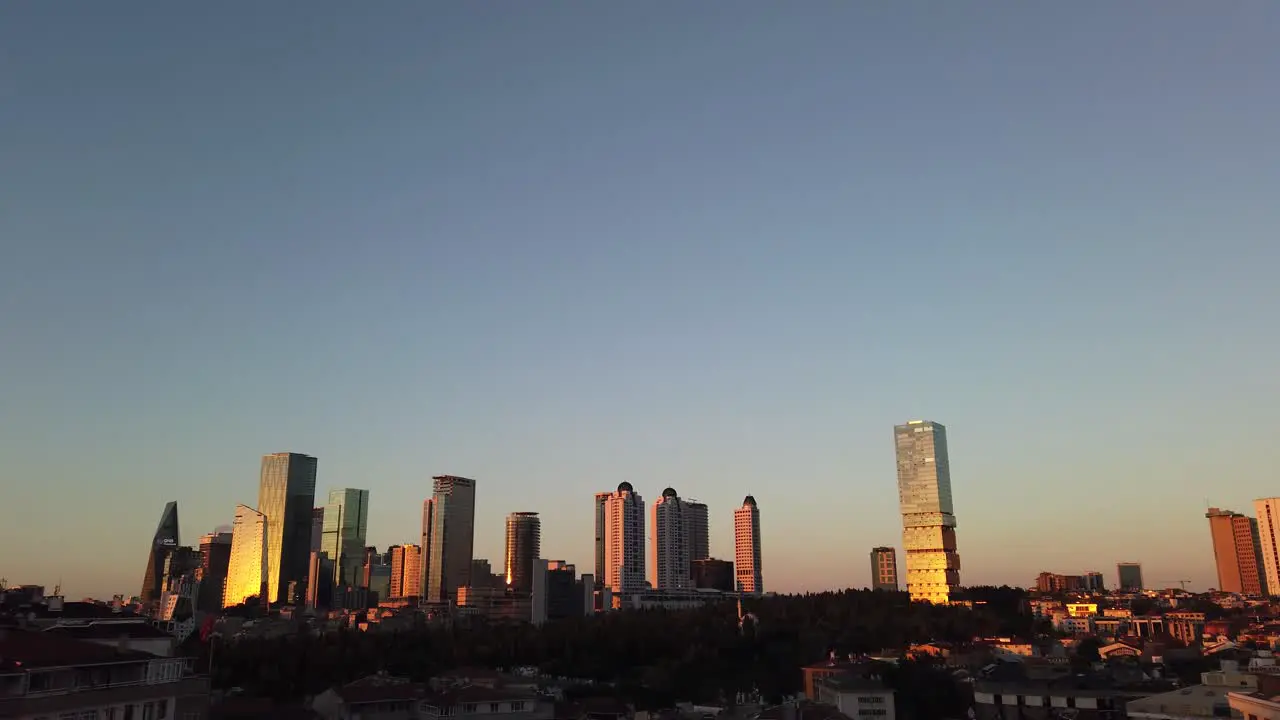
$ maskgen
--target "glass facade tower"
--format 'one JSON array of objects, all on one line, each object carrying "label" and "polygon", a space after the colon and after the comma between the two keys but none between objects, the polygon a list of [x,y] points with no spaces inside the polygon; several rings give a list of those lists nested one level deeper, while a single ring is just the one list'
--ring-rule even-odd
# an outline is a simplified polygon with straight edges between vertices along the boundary
[{"label": "glass facade tower", "polygon": [[297,453],[275,453],[262,457],[258,511],[266,516],[268,590],[269,602],[273,604],[293,601],[300,602],[306,598],[288,598],[288,589],[293,582],[298,587],[305,587],[309,571],[311,534],[317,467],[317,458]]},{"label": "glass facade tower", "polygon": [[431,516],[431,533],[429,553],[429,575],[425,596],[430,601],[437,601],[452,605],[456,600],[458,588],[469,584],[473,549],[476,480],[454,476],[436,476],[434,480]]},{"label": "glass facade tower", "polygon": [[954,514],[945,429],[943,425],[929,421],[911,421],[904,425],[895,426],[895,438],[900,506],[903,524],[903,542],[906,559],[906,586],[912,600],[946,604],[959,586],[960,559],[957,551]]},{"label": "glass facade tower", "polygon": [[333,583],[339,587],[356,586],[363,566],[367,532],[369,490],[344,488],[330,490],[323,515],[323,528],[320,549],[332,561],[334,570]]}]

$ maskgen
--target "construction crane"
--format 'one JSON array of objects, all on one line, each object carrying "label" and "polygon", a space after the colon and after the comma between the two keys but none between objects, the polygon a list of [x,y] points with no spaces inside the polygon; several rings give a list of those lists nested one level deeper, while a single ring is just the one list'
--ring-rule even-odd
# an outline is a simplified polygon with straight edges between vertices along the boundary
[{"label": "construction crane", "polygon": [[1168,583],[1167,587],[1172,587],[1172,583],[1178,583],[1183,591],[1185,591],[1187,586],[1192,580],[1183,579],[1181,580],[1173,580],[1159,581],[1163,584]]}]

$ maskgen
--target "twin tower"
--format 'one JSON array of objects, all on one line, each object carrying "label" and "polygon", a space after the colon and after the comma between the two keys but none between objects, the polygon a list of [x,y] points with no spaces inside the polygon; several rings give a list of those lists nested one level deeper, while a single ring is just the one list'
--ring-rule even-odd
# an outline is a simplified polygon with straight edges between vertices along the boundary
[{"label": "twin tower", "polygon": [[[641,593],[648,590],[663,591],[693,590],[695,585],[692,569],[695,562],[710,559],[708,507],[703,503],[682,499],[673,488],[666,488],[649,509],[649,520],[653,529],[646,562],[646,508],[642,498],[629,482],[622,482],[614,492],[603,492],[595,494],[595,570],[598,583],[616,595]],[[737,592],[763,593],[759,510],[753,497],[747,495],[741,507],[734,511],[735,551],[734,585]]]}]

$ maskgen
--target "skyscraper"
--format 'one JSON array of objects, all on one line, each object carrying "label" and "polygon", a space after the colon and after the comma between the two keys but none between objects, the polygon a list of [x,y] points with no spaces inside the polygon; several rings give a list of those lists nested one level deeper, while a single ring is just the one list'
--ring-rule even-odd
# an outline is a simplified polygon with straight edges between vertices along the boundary
[{"label": "skyscraper", "polygon": [[166,561],[179,545],[178,509],[175,500],[166,504],[162,516],[150,543],[140,596],[144,603],[159,601],[164,586]]},{"label": "skyscraper", "polygon": [[267,541],[268,521],[265,515],[245,505],[239,505],[236,509],[233,527],[231,552],[222,604],[224,608],[241,604],[250,597],[257,597],[265,603],[268,578],[267,557]]},{"label": "skyscraper", "polygon": [[434,504],[433,498],[427,498],[423,504],[421,535],[421,554],[422,566],[421,575],[423,586],[424,599],[426,598],[429,585],[431,554],[431,532]]},{"label": "skyscraper", "polygon": [[231,555],[233,536],[232,532],[215,532],[202,536],[199,547],[201,566],[199,576],[200,583],[197,608],[204,612],[217,612],[223,607],[222,603],[225,583],[227,579]]},{"label": "skyscraper", "polygon": [[710,557],[709,548],[709,518],[707,504],[695,501],[684,503],[691,522],[691,561],[703,560]]},{"label": "skyscraper", "polygon": [[605,575],[604,586],[609,588],[615,596],[643,591],[645,587],[645,564],[644,551],[645,528],[644,505],[641,496],[635,492],[630,482],[621,482],[615,492],[609,494],[605,502]]},{"label": "skyscraper", "polygon": [[894,592],[899,591],[896,551],[893,547],[882,546],[873,548],[870,554],[872,577],[872,589]]},{"label": "skyscraper", "polygon": [[421,597],[423,589],[421,575],[421,549],[419,545],[392,546],[389,550],[391,568],[390,597],[398,598]]},{"label": "skyscraper", "polygon": [[1265,595],[1265,574],[1259,561],[1260,540],[1257,521],[1243,514],[1211,507],[1205,515],[1209,522],[1217,571],[1219,591],[1255,595]]},{"label": "skyscraper", "polygon": [[742,506],[734,511],[735,545],[735,581],[738,592],[757,594],[763,593],[760,514],[754,497],[748,494],[744,499]]},{"label": "skyscraper", "polygon": [[1259,546],[1265,578],[1265,591],[1269,594],[1280,594],[1280,546],[1277,542],[1277,536],[1280,532],[1280,497],[1255,499],[1255,511],[1259,537]]},{"label": "skyscraper", "polygon": [[1118,587],[1121,592],[1141,592],[1144,588],[1141,564],[1136,562],[1123,562],[1117,564],[1118,583]]},{"label": "skyscraper", "polygon": [[505,569],[505,581],[508,587],[515,591],[523,593],[532,591],[535,565],[541,554],[540,535],[540,520],[537,512],[513,512],[507,516],[506,522]]},{"label": "skyscraper", "polygon": [[473,555],[476,480],[461,477],[442,475],[434,478],[429,577],[425,597],[429,600],[454,604],[459,587],[468,585]]},{"label": "skyscraper", "polygon": [[595,555],[594,580],[597,585],[603,585],[606,577],[606,549],[607,503],[613,492],[597,492],[594,496],[595,542],[594,547]]},{"label": "skyscraper", "polygon": [[364,550],[366,546],[369,494],[369,490],[346,488],[330,490],[323,513],[324,523],[320,551],[331,559],[334,572],[332,583],[339,587],[349,587],[357,585],[364,562]]},{"label": "skyscraper", "polygon": [[258,511],[267,517],[267,566],[269,603],[289,602],[288,591],[291,582],[304,588],[309,572],[311,527],[317,469],[317,458],[297,453],[274,453],[262,457]]},{"label": "skyscraper", "polygon": [[652,507],[651,516],[652,533],[650,565],[650,584],[657,590],[683,590],[693,588],[691,574],[693,523],[692,513],[673,488],[667,487]]},{"label": "skyscraper", "polygon": [[311,542],[310,549],[312,553],[321,551],[321,547],[323,536],[323,522],[325,509],[322,507],[317,507],[312,509]]},{"label": "skyscraper", "polygon": [[900,507],[903,523],[904,550],[906,555],[906,584],[911,600],[946,604],[959,586],[960,559],[957,551],[954,514],[945,429],[940,423],[916,420],[895,427],[895,439]]}]

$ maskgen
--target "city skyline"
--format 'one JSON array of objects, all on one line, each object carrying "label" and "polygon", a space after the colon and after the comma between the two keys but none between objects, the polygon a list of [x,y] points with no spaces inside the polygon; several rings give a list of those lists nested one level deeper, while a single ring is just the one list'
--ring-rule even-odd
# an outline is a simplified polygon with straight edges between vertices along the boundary
[{"label": "city skyline", "polygon": [[322,457],[321,487],[370,487],[369,543],[414,543],[430,473],[460,471],[483,481],[475,511],[475,554],[501,564],[503,517],[521,508],[542,512],[544,555],[592,568],[588,496],[629,480],[650,500],[669,485],[710,506],[712,556],[732,556],[724,513],[752,492],[765,514],[767,588],[794,592],[869,583],[868,548],[901,542],[886,426],[919,416],[948,424],[965,583],[1025,583],[1042,570],[1072,572],[1140,559],[1148,579],[1218,583],[1204,513],[1210,505],[1250,513],[1253,500],[1277,495],[1268,409],[1280,402],[1273,366],[1280,342],[1266,327],[1280,298],[1274,278],[1280,146],[1273,140],[1276,6],[1235,14],[1207,4],[1017,5],[991,20],[956,7],[827,3],[806,12],[749,0],[735,13],[697,3],[563,7],[394,3],[372,10],[318,0],[306,9],[264,3],[251,19],[224,8],[149,7],[140,15],[111,4],[22,3],[5,14],[0,40],[20,75],[0,139],[0,194],[2,370],[10,381],[0,425],[5,480],[24,500],[0,506],[0,546],[43,548],[5,561],[0,576],[81,594],[136,593],[159,510],[176,499],[187,538],[231,522],[236,503],[256,506],[257,457],[290,448]]}]

